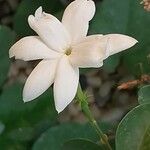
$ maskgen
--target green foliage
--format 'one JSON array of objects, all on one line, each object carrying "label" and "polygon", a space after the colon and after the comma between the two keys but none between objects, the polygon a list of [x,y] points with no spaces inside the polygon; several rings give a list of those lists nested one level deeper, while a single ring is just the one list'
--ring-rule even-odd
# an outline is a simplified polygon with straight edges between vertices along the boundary
[{"label": "green foliage", "polygon": [[18,35],[22,37],[28,35],[33,35],[34,33],[30,27],[29,28],[28,21],[28,16],[32,14],[33,16],[35,11],[38,7],[42,6],[44,11],[50,13],[55,13],[63,8],[62,5],[59,0],[23,0],[20,5],[18,9],[17,10],[16,14],[15,14],[13,23],[14,25],[14,29]]},{"label": "green foliage", "polygon": [[0,87],[3,84],[7,76],[10,64],[8,51],[10,47],[14,41],[15,40],[15,36],[14,32],[9,29],[8,27],[2,26],[0,24]]},{"label": "green foliage", "polygon": [[[95,141],[99,141],[99,140],[96,134],[89,124],[81,125],[83,124],[73,123],[69,123],[67,124],[62,124],[62,125],[51,128],[43,134],[42,135],[33,146],[33,150],[42,150],[40,149],[46,150],[50,150],[48,149],[55,150],[61,150],[61,147],[68,141],[72,139],[81,138],[87,139],[97,142]],[[101,123],[101,127],[106,133],[111,127],[109,125]]]},{"label": "green foliage", "polygon": [[[0,139],[0,145],[4,143],[6,142],[4,141],[9,141],[15,146],[11,146],[15,149],[16,145],[20,145],[25,147],[37,137],[44,131],[51,126],[55,124],[57,120],[56,121],[57,115],[54,107],[53,100],[52,92],[51,90],[46,93],[37,99],[37,100],[26,103],[23,102],[21,94],[22,94],[22,87],[21,85],[16,83],[10,87],[6,88],[2,94],[0,98],[0,104],[1,102],[0,109],[0,121],[4,127],[4,130],[1,134]],[[7,150],[9,146],[4,144],[3,149],[3,150]]]},{"label": "green foliage", "polygon": [[98,145],[89,140],[85,139],[76,139],[68,141],[65,143],[64,144],[62,148],[62,150],[102,150],[102,148]]},{"label": "green foliage", "polygon": [[150,85],[146,85],[146,86],[141,87],[138,92],[138,100],[139,104],[150,103]]},{"label": "green foliage", "polygon": [[119,125],[116,136],[116,150],[149,150],[150,148],[150,127],[150,104],[144,104],[139,106],[138,106],[129,112],[124,118]]},{"label": "green foliage", "polygon": [[[149,73],[150,71],[149,63],[150,43],[150,32],[149,28],[150,22],[150,16],[148,12],[146,12],[140,4],[139,0],[105,0],[101,3],[97,3],[97,11],[95,16],[91,24],[90,33],[102,33],[100,34],[117,33],[126,34],[135,38],[140,42],[130,50],[126,51],[123,55],[124,64],[126,65],[130,72],[131,72],[136,75],[142,74],[141,73],[141,72],[145,73]],[[113,63],[113,58],[112,56],[110,60],[109,58],[109,63],[112,63],[112,67],[113,65],[112,61]],[[114,64],[114,69],[117,65],[115,62]],[[140,63],[142,67],[142,69],[141,70]],[[109,70],[109,66],[108,64],[108,69],[106,70]],[[119,54],[118,56],[115,57],[119,57]]]},{"label": "green foliage", "polygon": [[[53,101],[52,90],[48,93],[43,95],[37,99],[37,100],[26,103],[23,102],[22,97],[22,86],[18,84],[15,84],[5,89],[0,98],[1,105],[0,106],[0,119],[6,123],[9,121],[14,121],[14,119],[23,118],[21,119],[25,118],[31,121],[33,123],[37,121],[34,119],[40,119],[39,117],[41,117],[43,118],[44,116],[43,115],[45,114],[50,117],[50,116],[54,117],[55,114],[56,116],[56,110],[55,112]],[[39,116],[37,117],[33,115],[37,115]],[[8,117],[11,115],[11,118]],[[32,116],[30,116],[31,113],[32,115]],[[37,111],[40,110],[40,112]],[[42,112],[43,110],[43,114]]]}]

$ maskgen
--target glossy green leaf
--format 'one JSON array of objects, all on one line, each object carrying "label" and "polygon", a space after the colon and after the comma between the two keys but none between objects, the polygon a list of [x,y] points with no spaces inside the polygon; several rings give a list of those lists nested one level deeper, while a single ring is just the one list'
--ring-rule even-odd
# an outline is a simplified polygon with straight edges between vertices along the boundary
[{"label": "glossy green leaf", "polygon": [[14,32],[12,32],[9,28],[4,26],[0,26],[0,87],[3,84],[7,76],[10,64],[9,57],[9,49],[13,42],[14,42],[15,38],[15,36]]},{"label": "glossy green leaf", "polygon": [[83,139],[75,139],[68,141],[65,143],[64,144],[62,148],[62,150],[102,150],[102,148],[100,146],[93,142],[89,140]]},{"label": "glossy green leaf", "polygon": [[63,8],[62,5],[59,0],[24,0],[20,3],[19,8],[18,8],[13,21],[14,27],[14,29],[18,35],[22,37],[26,35],[32,35],[35,33],[30,28],[28,24],[28,16],[32,14],[34,14],[35,10],[39,7],[42,6],[44,11],[48,13],[51,13],[52,14],[57,12]]},{"label": "glossy green leaf", "polygon": [[138,100],[139,104],[150,103],[150,85],[146,85],[146,86],[141,87],[138,92]]},{"label": "glossy green leaf", "polygon": [[[145,11],[139,1],[140,0],[105,0],[102,2],[97,4],[97,11],[95,16],[91,24],[90,33],[98,33],[102,34],[115,33],[119,33],[128,35],[133,37],[137,39],[139,42],[138,44],[129,50],[120,54],[123,54],[124,65],[125,64],[131,73],[138,75],[142,73],[141,72],[145,73],[149,73],[150,71],[149,62],[150,46],[150,34],[149,26],[150,22],[150,17],[149,13]],[[140,66],[142,66],[142,70],[141,68]]]},{"label": "glossy green leaf", "polygon": [[150,148],[150,104],[145,104],[138,106],[129,112],[124,118],[119,125],[116,136],[116,150],[149,150]]},{"label": "glossy green leaf", "polygon": [[[96,142],[99,141],[97,135],[93,129],[89,124],[84,124],[86,125],[75,123],[70,123],[66,124],[62,124],[62,125],[51,128],[42,135],[35,143],[33,147],[33,150],[50,150],[48,149],[55,150],[62,150],[61,147],[63,144],[69,140],[77,138],[82,138],[91,140]],[[105,124],[101,124],[101,127],[102,129],[105,133],[111,128],[110,125]]]}]

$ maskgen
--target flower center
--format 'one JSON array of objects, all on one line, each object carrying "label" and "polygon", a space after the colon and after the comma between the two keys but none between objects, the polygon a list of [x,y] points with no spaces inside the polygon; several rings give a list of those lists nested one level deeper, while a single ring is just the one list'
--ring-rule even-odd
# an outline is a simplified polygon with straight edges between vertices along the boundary
[{"label": "flower center", "polygon": [[72,50],[71,48],[68,48],[65,52],[66,55],[69,56],[71,54]]}]

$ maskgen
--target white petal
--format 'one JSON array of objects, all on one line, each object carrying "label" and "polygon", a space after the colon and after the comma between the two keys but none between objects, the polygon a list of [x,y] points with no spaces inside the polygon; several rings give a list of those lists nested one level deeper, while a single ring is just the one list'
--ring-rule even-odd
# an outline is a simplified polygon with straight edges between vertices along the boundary
[{"label": "white petal", "polygon": [[103,65],[103,61],[105,56],[105,49],[106,41],[101,41],[101,35],[97,35],[93,36],[89,36],[87,37],[78,44],[72,46],[72,52],[70,56],[69,57],[70,61],[73,66],[77,66],[82,68],[93,67],[95,68],[100,67]]},{"label": "white petal", "polygon": [[24,102],[27,102],[32,100],[38,97],[39,96],[49,88],[54,81],[54,79],[56,71],[57,62],[59,61],[55,60],[47,61],[49,60],[44,60],[40,62],[32,72],[28,78],[25,84],[23,91],[23,98]]},{"label": "white petal", "polygon": [[93,1],[91,0],[75,0],[67,7],[65,11],[62,19],[62,23],[64,24],[66,28],[69,32],[72,38],[72,43],[76,43],[79,40],[87,35],[88,30],[89,26],[89,22],[93,17],[95,13],[95,5]]},{"label": "white petal", "polygon": [[107,57],[114,54],[118,53],[131,47],[135,45],[138,41],[135,39],[131,37],[125,35],[119,34],[107,34],[109,35],[104,35],[101,40],[105,40],[104,41],[107,39],[106,57]]},{"label": "white petal", "polygon": [[69,34],[61,22],[55,17],[49,14],[45,13],[41,13],[41,7],[36,11],[35,16],[35,17],[32,15],[29,16],[28,21],[30,26],[41,38],[47,45],[49,47],[57,51],[63,51],[69,47],[70,45],[70,38]]},{"label": "white petal", "polygon": [[72,67],[69,62],[67,56],[64,56],[60,61],[58,67],[54,84],[54,97],[56,109],[58,112],[59,113],[64,110],[67,105],[73,100],[76,94],[79,80],[79,69],[76,67]]},{"label": "white petal", "polygon": [[43,11],[41,5],[35,12],[35,17],[36,19],[40,19],[42,16]]},{"label": "white petal", "polygon": [[60,57],[60,54],[50,49],[42,42],[38,36],[30,36],[23,38],[17,42],[10,48],[9,52],[9,56],[10,58],[15,56],[16,59],[21,59],[26,61],[40,59],[54,59]]},{"label": "white petal", "polygon": [[87,36],[83,38],[79,41],[77,41],[79,42],[75,44],[75,45],[85,42],[92,42],[93,41],[94,43],[95,40],[99,40],[104,36],[101,34],[97,34],[93,35]]}]

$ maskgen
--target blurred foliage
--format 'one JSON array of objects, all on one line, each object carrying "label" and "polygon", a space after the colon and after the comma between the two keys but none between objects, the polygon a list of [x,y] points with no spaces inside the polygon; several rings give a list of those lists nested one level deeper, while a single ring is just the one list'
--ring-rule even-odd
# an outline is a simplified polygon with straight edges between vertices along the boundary
[{"label": "blurred foliage", "polygon": [[[15,147],[26,145],[25,147],[27,146],[34,140],[44,131],[51,126],[56,124],[57,122],[57,115],[54,107],[53,100],[52,92],[51,90],[46,93],[40,97],[36,100],[25,104],[24,103],[21,96],[22,90],[22,85],[21,85],[17,83],[10,86],[12,87],[7,87],[6,89],[2,89],[4,90],[0,98],[0,104],[1,102],[0,109],[0,121],[2,125],[0,125],[4,128],[2,132],[1,131],[0,141],[0,145],[4,145],[1,148],[3,147],[3,150],[11,149],[11,145],[13,144],[15,150],[17,149],[21,149]],[[4,144],[9,140],[11,144]]]},{"label": "blurred foliage", "polygon": [[10,64],[9,55],[8,56],[8,51],[10,47],[13,43],[15,40],[15,36],[14,32],[9,29],[8,27],[2,26],[0,24],[0,71],[1,69],[0,74],[0,87],[1,87],[5,80],[7,76]]},{"label": "blurred foliage", "polygon": [[[60,0],[22,0],[13,17],[13,29],[11,30],[7,27],[0,25],[0,86],[1,90],[0,97],[0,149],[5,150],[50,150],[59,150],[63,149],[68,150],[82,150],[86,149],[93,150],[101,149],[97,143],[99,140],[96,134],[90,126],[89,124],[68,123],[62,124],[58,124],[57,115],[54,105],[52,92],[51,88],[36,100],[27,103],[23,103],[21,94],[23,85],[15,83],[10,86],[3,86],[7,78],[10,62],[8,56],[8,51],[10,47],[15,41],[16,37],[20,38],[29,35],[35,34],[29,27],[27,19],[30,14],[34,14],[35,10],[40,6],[42,6],[44,11],[50,13],[54,14],[60,19],[64,10],[64,7]],[[98,33],[102,34],[113,33],[122,33],[136,38],[139,42],[138,44],[129,50],[110,57],[104,61],[103,69],[112,74],[122,59],[127,69],[134,75],[149,74],[150,72],[150,27],[150,14],[143,9],[139,0],[104,0],[96,3],[97,9],[95,16],[91,23],[89,34]],[[150,85],[144,85],[139,88],[138,97],[139,105],[127,114],[118,126],[116,138],[116,150],[149,150],[150,148],[150,104],[150,93],[149,95]],[[101,123],[100,125],[103,131],[106,133],[113,127],[107,124]],[[87,73],[84,69],[81,73]]]}]

